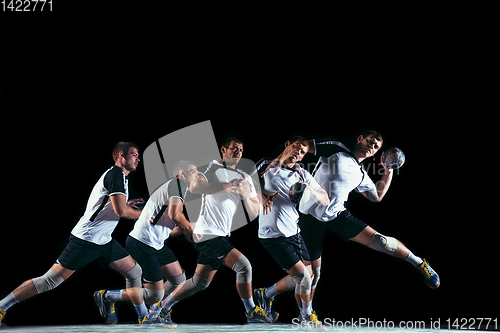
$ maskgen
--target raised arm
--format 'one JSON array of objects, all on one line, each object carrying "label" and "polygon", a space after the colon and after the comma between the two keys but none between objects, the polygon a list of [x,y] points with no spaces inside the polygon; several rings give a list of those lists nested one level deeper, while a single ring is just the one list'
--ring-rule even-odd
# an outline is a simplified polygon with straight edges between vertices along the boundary
[{"label": "raised arm", "polygon": [[387,192],[390,186],[393,176],[393,169],[389,169],[385,168],[385,171],[380,181],[377,182],[376,187],[371,190],[365,192],[361,192],[361,194],[365,196],[368,199],[374,202],[381,202],[383,198]]}]

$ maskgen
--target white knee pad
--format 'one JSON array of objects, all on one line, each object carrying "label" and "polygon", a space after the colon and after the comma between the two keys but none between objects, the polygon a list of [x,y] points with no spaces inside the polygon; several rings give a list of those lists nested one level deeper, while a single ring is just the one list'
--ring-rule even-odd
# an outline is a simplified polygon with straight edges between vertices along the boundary
[{"label": "white knee pad", "polygon": [[36,278],[33,278],[32,280],[36,290],[40,294],[47,291],[52,290],[65,281],[63,277],[53,270],[49,269],[44,275]]},{"label": "white knee pad", "polygon": [[246,284],[251,282],[252,280],[252,268],[250,263],[247,258],[243,255],[242,254],[235,262],[232,268],[232,270],[236,272],[236,282],[240,284]]},{"label": "white knee pad", "polygon": [[377,232],[374,235],[370,244],[368,247],[377,251],[385,253],[391,255],[398,249],[398,241],[394,238],[385,236]]},{"label": "white knee pad", "polygon": [[210,285],[211,281],[203,279],[195,273],[192,278],[189,279],[184,282],[184,288],[188,294],[192,295],[207,288]]},{"label": "white knee pad", "polygon": [[164,295],[164,291],[163,289],[159,290],[153,289],[144,288],[143,291],[143,298],[146,304],[153,304],[158,302],[162,300]]},{"label": "white knee pad", "polygon": [[299,295],[306,295],[310,294],[311,290],[312,282],[312,280],[306,267],[301,272],[294,276],[292,278],[296,284],[295,289],[295,293]]},{"label": "white knee pad", "polygon": [[185,274],[184,272],[180,275],[175,277],[167,278],[167,280],[164,285],[164,291],[165,295],[168,295],[174,291],[178,285],[179,285],[186,280]]},{"label": "white knee pad", "polygon": [[312,267],[312,270],[314,275],[312,279],[312,284],[311,289],[315,289],[317,285],[320,278],[321,266],[317,266],[319,267]]},{"label": "white knee pad", "polygon": [[287,290],[294,290],[295,288],[295,282],[291,276],[289,275],[287,275],[285,279],[285,283],[287,288],[289,289]]},{"label": "white knee pad", "polygon": [[141,275],[142,277],[142,270],[139,264],[137,262],[136,265],[130,270],[125,273],[121,274],[126,278],[126,288],[141,288],[142,286]]}]

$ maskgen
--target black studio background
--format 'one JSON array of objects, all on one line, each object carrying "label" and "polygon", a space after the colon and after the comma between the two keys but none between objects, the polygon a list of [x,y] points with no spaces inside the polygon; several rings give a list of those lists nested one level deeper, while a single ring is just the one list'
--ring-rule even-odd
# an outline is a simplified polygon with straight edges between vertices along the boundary
[{"label": "black studio background", "polygon": [[[490,304],[500,296],[495,282],[493,237],[484,218],[477,215],[475,202],[483,193],[468,199],[468,168],[460,156],[443,156],[452,134],[467,131],[469,125],[449,116],[447,101],[460,101],[460,92],[452,89],[454,77],[449,75],[446,54],[433,39],[423,40],[414,34],[380,36],[368,33],[351,45],[334,51],[322,45],[307,45],[308,53],[293,46],[282,50],[238,47],[227,52],[206,44],[195,52],[164,48],[134,35],[95,35],[91,38],[81,31],[69,41],[57,32],[49,36],[4,40],[1,46],[5,69],[0,82],[3,131],[4,217],[0,231],[1,253],[0,298],[6,295],[25,280],[44,274],[65,247],[71,230],[83,213],[92,187],[104,171],[112,165],[111,151],[116,141],[129,140],[137,143],[142,151],[160,137],[200,121],[211,120],[218,143],[229,134],[241,137],[245,143],[244,157],[257,161],[261,158],[276,155],[289,134],[300,134],[308,138],[336,137],[348,139],[363,129],[375,129],[385,137],[384,148],[397,146],[405,152],[407,160],[394,179],[386,198],[378,205],[353,192],[347,204],[351,212],[382,233],[399,238],[417,255],[427,258],[441,277],[442,285],[437,291],[429,289],[410,264],[350,243],[345,243],[331,235],[325,239],[322,272],[313,306],[321,318],[388,320],[425,320],[498,316]],[[57,289],[11,307],[4,322],[9,325],[102,323],[92,297],[94,290],[125,287],[122,276],[97,264],[89,264]],[[245,322],[244,309],[236,291],[234,272],[222,267],[208,289],[174,306],[173,320],[179,323]],[[252,262],[254,287],[267,287],[285,275],[257,241],[257,221],[233,233],[232,242]],[[193,247],[181,238],[168,241],[189,277],[194,273],[197,255]],[[274,305],[282,321],[290,323],[296,312],[293,294],[278,295]],[[130,175],[130,198],[148,197],[143,167]],[[134,221],[121,220],[113,236],[123,245]],[[136,318],[132,305],[124,304],[117,307],[120,322],[133,322]],[[304,163],[314,163],[315,158],[308,156]]]}]

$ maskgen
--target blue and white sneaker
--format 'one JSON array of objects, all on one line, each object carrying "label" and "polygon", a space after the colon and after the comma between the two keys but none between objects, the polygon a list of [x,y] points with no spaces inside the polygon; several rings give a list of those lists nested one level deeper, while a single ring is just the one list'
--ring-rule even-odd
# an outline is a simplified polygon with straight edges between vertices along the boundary
[{"label": "blue and white sneaker", "polygon": [[161,304],[161,302],[157,302],[157,303],[152,304],[149,310],[148,315],[147,317],[149,321],[154,322],[155,322],[158,317],[159,316],[162,309]]},{"label": "blue and white sneaker", "polygon": [[268,317],[268,313],[264,310],[258,305],[257,304],[253,311],[250,315],[245,312],[245,314],[247,318],[247,322],[250,323],[272,323],[272,320]]},{"label": "blue and white sneaker", "polygon": [[279,316],[279,313],[275,311],[272,311],[272,304],[274,300],[269,298],[265,295],[265,288],[259,288],[254,290],[253,295],[254,300],[258,306],[262,308],[263,310],[267,312],[267,315],[270,320],[274,323],[276,322]]},{"label": "blue and white sneaker", "polygon": [[94,300],[99,310],[101,315],[104,319],[106,323],[115,324],[118,322],[115,310],[115,302],[113,302],[105,300],[104,296],[108,290],[99,290],[94,293]]},{"label": "blue and white sneaker", "polygon": [[426,260],[426,259],[423,258],[423,260],[422,264],[421,264],[416,267],[417,269],[423,277],[425,282],[429,287],[434,289],[439,287],[440,285],[440,280],[439,276],[431,267]]},{"label": "blue and white sneaker", "polygon": [[159,320],[163,325],[164,326],[168,328],[176,328],[177,326],[177,324],[172,321],[171,316],[172,309],[171,308],[168,312],[167,310],[162,308],[159,314],[158,318]]}]

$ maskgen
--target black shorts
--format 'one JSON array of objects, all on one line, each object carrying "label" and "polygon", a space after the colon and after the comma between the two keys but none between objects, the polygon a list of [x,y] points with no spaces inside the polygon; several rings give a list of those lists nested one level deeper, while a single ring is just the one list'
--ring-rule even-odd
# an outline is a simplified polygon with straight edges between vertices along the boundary
[{"label": "black shorts", "polygon": [[218,270],[220,267],[223,256],[224,257],[234,248],[229,242],[229,237],[225,236],[219,236],[212,239],[196,243],[194,243],[195,247],[199,252],[198,264],[211,265],[214,270]]},{"label": "black shorts", "polygon": [[304,242],[300,234],[289,237],[267,238],[259,238],[260,241],[263,246],[271,256],[283,269],[288,270],[298,262],[302,260],[310,261],[310,257]]},{"label": "black shorts", "polygon": [[130,254],[113,238],[109,243],[102,245],[98,245],[94,243],[83,240],[72,235],[70,235],[68,244],[59,257],[57,262],[65,268],[71,270],[76,270],[98,259],[101,264],[108,265],[113,262],[127,257]]},{"label": "black shorts", "polygon": [[324,236],[327,229],[331,231],[336,235],[346,241],[358,235],[367,225],[367,224],[353,216],[347,209],[338,215],[338,217],[331,221],[327,222],[319,221],[313,216],[300,213],[299,225],[301,229],[301,233],[312,260],[316,260],[321,256]]},{"label": "black shorts", "polygon": [[178,261],[176,257],[169,247],[165,244],[161,250],[157,250],[141,242],[130,236],[128,236],[126,242],[126,247],[132,257],[138,262],[142,269],[142,278],[144,282],[149,283],[163,281],[163,275],[160,267],[177,261]]}]

